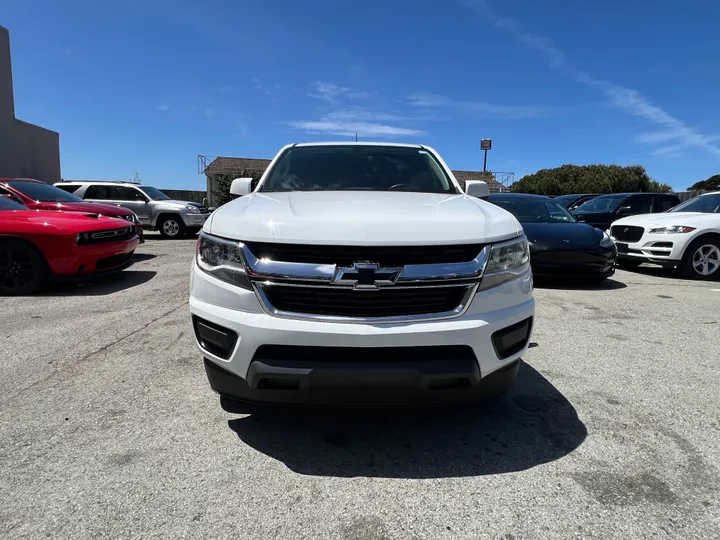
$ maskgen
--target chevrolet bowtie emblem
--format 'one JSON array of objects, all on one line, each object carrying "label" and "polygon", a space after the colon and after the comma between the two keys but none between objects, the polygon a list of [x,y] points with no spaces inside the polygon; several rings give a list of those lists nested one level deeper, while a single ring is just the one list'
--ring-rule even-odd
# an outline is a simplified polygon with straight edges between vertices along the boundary
[{"label": "chevrolet bowtie emblem", "polygon": [[390,286],[395,284],[401,272],[401,268],[381,268],[377,263],[367,262],[355,262],[352,267],[342,267],[337,269],[331,283],[338,285],[346,285],[351,286],[356,289],[377,289],[381,287]]}]

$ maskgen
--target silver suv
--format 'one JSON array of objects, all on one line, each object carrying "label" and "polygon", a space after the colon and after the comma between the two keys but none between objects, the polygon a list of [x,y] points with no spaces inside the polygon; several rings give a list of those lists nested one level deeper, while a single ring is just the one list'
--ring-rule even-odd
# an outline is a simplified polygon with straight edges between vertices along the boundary
[{"label": "silver suv", "polygon": [[156,188],[129,182],[105,181],[69,181],[54,184],[55,186],[90,202],[107,203],[121,205],[135,212],[145,229],[158,230],[165,238],[175,238],[197,234],[211,213],[205,206],[195,202],[172,200],[165,194]]}]

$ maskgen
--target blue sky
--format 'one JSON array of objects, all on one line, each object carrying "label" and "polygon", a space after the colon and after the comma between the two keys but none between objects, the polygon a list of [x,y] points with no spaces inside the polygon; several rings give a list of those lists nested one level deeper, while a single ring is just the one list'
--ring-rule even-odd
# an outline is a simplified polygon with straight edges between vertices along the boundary
[{"label": "blue sky", "polygon": [[489,169],[522,175],[564,164],[614,163],[644,165],[652,176],[679,189],[720,172],[720,107],[717,96],[720,62],[716,24],[720,17],[720,1],[702,0],[680,3],[668,0],[617,0],[580,2],[576,0],[366,0],[362,2],[266,0],[129,0],[111,3],[82,0],[0,0],[0,24],[10,29],[17,117],[60,132],[63,177],[77,179],[128,179],[138,172],[143,181],[161,188],[204,189],[204,177],[197,174],[197,154],[271,158],[286,142],[353,139],[421,142],[436,147],[453,169],[482,169],[479,139],[489,136],[495,143],[488,160]]}]

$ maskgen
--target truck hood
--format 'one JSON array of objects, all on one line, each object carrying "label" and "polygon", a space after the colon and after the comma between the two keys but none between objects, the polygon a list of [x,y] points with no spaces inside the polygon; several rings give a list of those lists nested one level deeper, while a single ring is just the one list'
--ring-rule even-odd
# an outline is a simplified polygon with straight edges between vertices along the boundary
[{"label": "truck hood", "polygon": [[684,226],[712,228],[720,228],[720,215],[716,213],[688,212],[665,212],[667,213],[646,214],[631,216],[617,220],[611,225],[616,226],[622,225],[631,226],[639,226],[648,228],[678,225]]},{"label": "truck hood", "polygon": [[397,192],[333,191],[303,192],[255,193],[237,199],[219,208],[204,228],[211,234],[239,240],[311,244],[358,245],[416,245],[481,243],[497,241],[515,237],[523,230],[513,215],[494,205],[463,194],[457,195]]},{"label": "truck hood", "polygon": [[159,205],[173,205],[180,206],[184,207],[189,205],[192,206],[200,207],[204,206],[195,202],[188,201],[184,201],[168,199],[169,200],[159,200],[153,201]]}]

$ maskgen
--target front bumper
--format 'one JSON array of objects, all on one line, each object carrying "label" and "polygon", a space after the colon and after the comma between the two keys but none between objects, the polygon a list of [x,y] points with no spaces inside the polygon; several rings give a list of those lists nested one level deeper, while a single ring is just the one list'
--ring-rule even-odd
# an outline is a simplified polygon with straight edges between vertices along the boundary
[{"label": "front bumper", "polygon": [[129,240],[90,245],[74,245],[71,250],[62,254],[62,257],[47,257],[53,276],[60,279],[82,277],[120,270],[130,265],[133,254],[139,243],[139,237],[135,236]]},{"label": "front bumper", "polygon": [[192,230],[200,230],[211,214],[210,213],[202,214],[185,213],[181,214],[182,218],[187,229]]},{"label": "front bumper", "polygon": [[570,251],[557,250],[553,251],[531,251],[531,264],[533,273],[536,277],[591,278],[611,277],[614,273],[617,254],[616,247],[593,251],[582,251],[578,250]]},{"label": "front bumper", "polygon": [[686,235],[680,234],[653,234],[645,232],[639,241],[631,242],[625,242],[621,240],[614,240],[618,251],[618,259],[623,260],[630,260],[672,266],[679,264],[682,258],[685,248],[692,239]]},{"label": "front bumper", "polygon": [[[514,379],[519,359],[529,346],[535,309],[531,272],[490,290],[478,292],[466,312],[455,318],[421,322],[400,322],[379,324],[327,322],[276,317],[264,312],[254,293],[229,285],[205,274],[193,266],[191,284],[190,311],[194,319],[196,343],[205,358],[211,387],[223,395],[243,400],[282,403],[326,404],[332,402],[347,404],[363,401],[384,405],[387,401],[411,403],[419,401],[463,401],[507,390],[509,379]],[[218,350],[198,335],[198,320],[235,336]],[[505,332],[517,339],[515,348],[498,349],[498,338]],[[521,331],[509,327],[523,322],[527,325]],[[505,374],[491,379],[486,378],[496,372]]]}]

